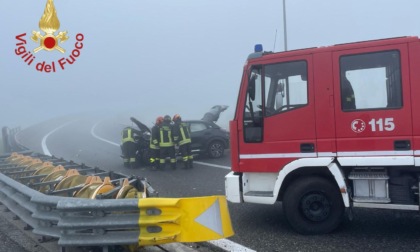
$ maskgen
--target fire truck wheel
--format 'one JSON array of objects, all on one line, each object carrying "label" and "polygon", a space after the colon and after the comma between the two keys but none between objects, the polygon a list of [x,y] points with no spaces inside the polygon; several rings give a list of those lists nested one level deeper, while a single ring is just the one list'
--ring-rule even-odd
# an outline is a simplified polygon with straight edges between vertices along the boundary
[{"label": "fire truck wheel", "polygon": [[283,200],[283,210],[288,221],[294,230],[302,234],[323,234],[328,233],[336,229],[343,219],[344,210],[344,206],[342,198],[337,186],[327,179],[319,177],[303,177],[290,184],[286,191]]}]

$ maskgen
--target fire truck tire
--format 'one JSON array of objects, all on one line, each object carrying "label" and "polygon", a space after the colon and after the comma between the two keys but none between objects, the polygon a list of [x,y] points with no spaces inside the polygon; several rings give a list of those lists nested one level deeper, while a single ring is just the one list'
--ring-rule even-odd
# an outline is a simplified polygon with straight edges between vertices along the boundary
[{"label": "fire truck tire", "polygon": [[290,184],[285,193],[282,204],[284,213],[289,223],[296,232],[303,234],[311,235],[314,234],[323,234],[331,232],[336,229],[343,220],[344,210],[344,204],[337,186],[327,179],[319,177],[305,177],[297,180]]}]

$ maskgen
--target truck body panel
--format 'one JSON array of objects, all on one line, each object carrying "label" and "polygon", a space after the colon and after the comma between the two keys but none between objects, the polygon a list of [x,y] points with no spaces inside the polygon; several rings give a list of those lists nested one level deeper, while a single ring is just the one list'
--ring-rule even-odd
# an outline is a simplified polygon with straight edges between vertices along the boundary
[{"label": "truck body panel", "polygon": [[420,40],[416,37],[402,37],[275,53],[257,52],[250,55],[245,65],[234,119],[230,122],[232,171],[226,178],[226,194],[229,201],[269,204],[282,200],[285,214],[294,229],[302,233],[322,233],[329,232],[336,228],[344,208],[359,207],[411,210],[418,210],[420,190],[420,117],[416,116],[420,107]]}]

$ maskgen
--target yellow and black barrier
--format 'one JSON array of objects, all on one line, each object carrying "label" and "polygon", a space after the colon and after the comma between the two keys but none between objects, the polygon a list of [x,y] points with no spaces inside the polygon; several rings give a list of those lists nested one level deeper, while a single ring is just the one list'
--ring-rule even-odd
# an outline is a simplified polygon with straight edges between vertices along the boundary
[{"label": "yellow and black barrier", "polygon": [[206,197],[184,198],[155,198],[139,199],[140,216],[139,221],[140,228],[139,245],[153,245],[171,242],[197,242],[220,239],[232,236],[234,233],[232,227],[229,213],[225,196],[210,196]]},{"label": "yellow and black barrier", "polygon": [[79,246],[83,244],[89,246],[114,244],[127,245],[147,246],[178,242],[201,242],[229,237],[234,235],[225,196],[207,196],[205,197],[183,198],[155,198],[91,201],[93,200],[71,198],[65,201],[58,201],[57,209],[61,217],[57,225],[61,234],[58,244],[64,246]]}]

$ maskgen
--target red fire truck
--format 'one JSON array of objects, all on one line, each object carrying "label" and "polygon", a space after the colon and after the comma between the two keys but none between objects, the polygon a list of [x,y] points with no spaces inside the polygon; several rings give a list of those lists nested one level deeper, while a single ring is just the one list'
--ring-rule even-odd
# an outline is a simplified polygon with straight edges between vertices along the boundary
[{"label": "red fire truck", "polygon": [[420,112],[420,40],[416,37],[401,37],[274,53],[264,52],[258,44],[254,53],[250,54],[244,68],[234,119],[230,122],[232,171],[225,178],[226,193],[228,201],[237,203],[244,202],[264,204],[273,204],[277,201],[282,201],[283,212],[291,226],[298,232],[304,234],[318,234],[331,232],[339,225],[346,213],[350,214],[353,207],[415,211],[419,211],[420,149],[420,116],[415,114]]}]

